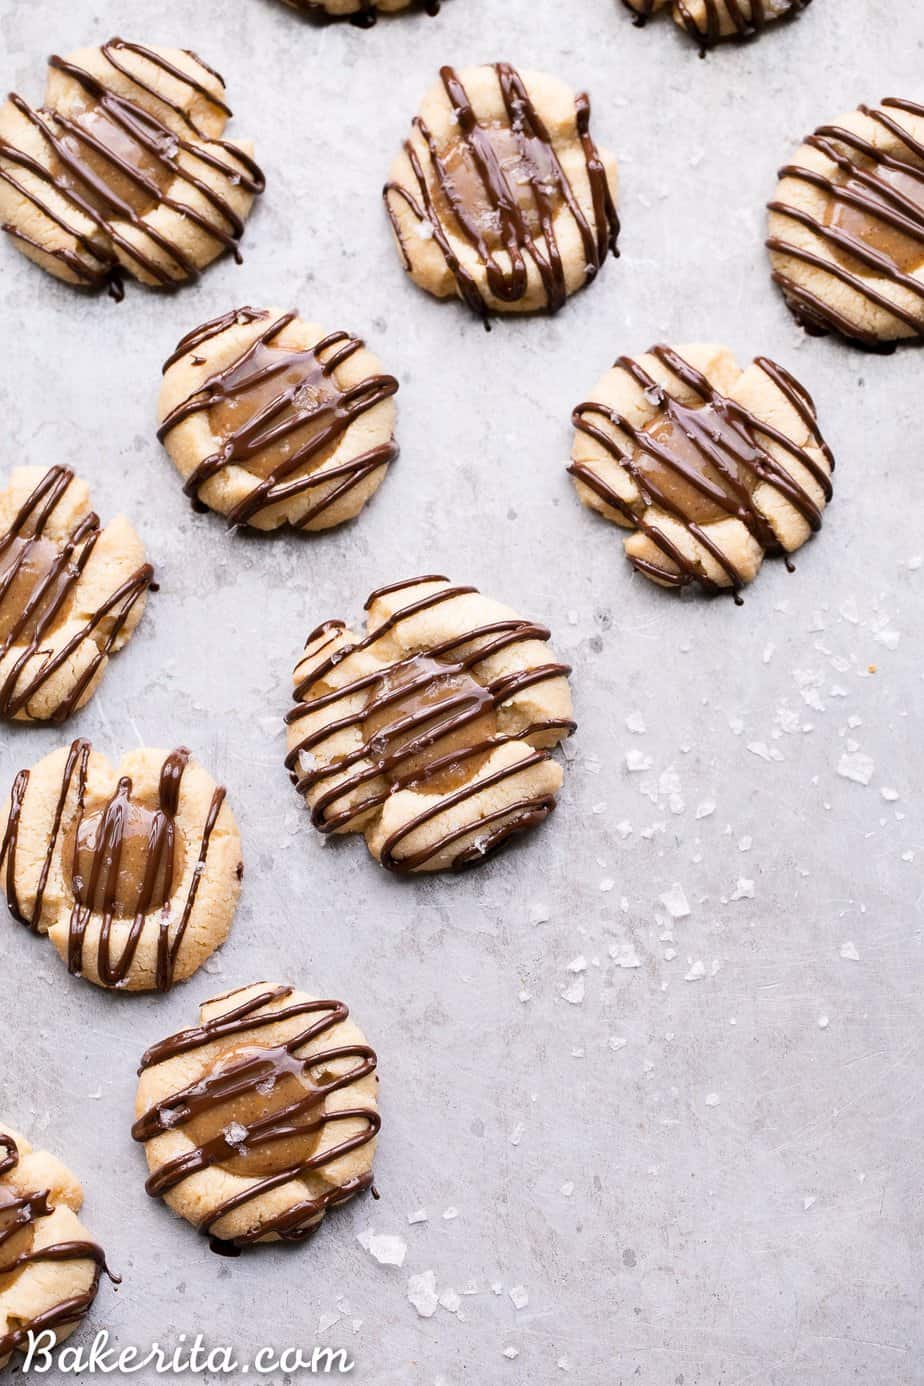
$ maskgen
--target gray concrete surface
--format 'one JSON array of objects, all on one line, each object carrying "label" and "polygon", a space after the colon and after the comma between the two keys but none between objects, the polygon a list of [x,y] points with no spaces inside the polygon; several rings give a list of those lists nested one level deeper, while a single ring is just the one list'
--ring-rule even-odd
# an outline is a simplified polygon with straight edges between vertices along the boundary
[{"label": "gray concrete surface", "polygon": [[[784,156],[817,122],[889,93],[921,98],[924,13],[883,0],[818,0],[801,21],[702,61],[667,21],[637,33],[614,0],[447,0],[442,16],[318,30],[271,0],[1,2],[4,83],[36,98],[46,54],[117,34],[193,47],[226,74],[237,133],[253,135],[270,184],[244,238],[245,264],[219,263],[194,288],[164,299],[129,285],[124,305],[77,296],[0,245],[5,463],[66,461],[92,479],[100,512],[128,511],[146,537],[162,585],[131,648],[114,663],[100,696],[70,727],[109,750],[186,741],[227,784],[244,836],[247,873],[240,913],[219,964],[164,998],[111,997],[67,976],[49,945],[4,925],[2,1111],[68,1160],[87,1185],[86,1217],[125,1280],[117,1295],[103,1287],[92,1319],[124,1345],[201,1331],[245,1356],[261,1344],[345,1344],[366,1386],[580,1382],[584,1386],[907,1386],[924,1381],[921,1303],[922,583],[921,354],[872,358],[832,341],[804,341],[770,285],[762,246],[763,206]],[[325,616],[354,614],[377,583],[433,568],[474,584],[551,624],[557,649],[571,661],[578,719],[560,811],[528,844],[459,879],[393,881],[352,841],[322,848],[285,777],[280,729],[291,668],[306,631]],[[129,1137],[136,1060],[146,1044],[193,1020],[198,998],[261,977],[344,995],[379,1051],[384,1125],[377,1168],[380,1195],[332,1215],[312,1244],[224,1261],[143,1193],[144,1157]],[[771,560],[744,604],[673,599],[630,574],[615,531],[580,508],[565,475],[570,409],[617,353],[701,337],[781,359],[813,390],[839,462],[835,503],[792,576]],[[593,94],[596,133],[622,160],[623,257],[556,319],[500,323],[489,336],[459,307],[432,302],[402,278],[378,197],[387,163],[438,64],[500,59],[555,71]],[[365,335],[399,377],[400,463],[360,522],[317,540],[230,538],[217,518],[192,514],[153,432],[160,363],[184,330],[244,302],[280,304]],[[67,731],[2,730],[0,783],[58,743]],[[407,1300],[407,1278],[429,1271],[462,1302],[423,1319]],[[403,1268],[380,1266],[356,1238],[369,1228],[408,1242]],[[659,898],[677,883],[691,912],[673,921]],[[842,776],[860,756],[873,762],[868,786]]]}]

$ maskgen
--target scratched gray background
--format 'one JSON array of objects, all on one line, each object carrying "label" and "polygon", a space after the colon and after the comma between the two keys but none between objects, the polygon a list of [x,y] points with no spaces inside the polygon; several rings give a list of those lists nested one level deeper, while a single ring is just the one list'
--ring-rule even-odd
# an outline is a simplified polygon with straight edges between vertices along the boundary
[{"label": "scratched gray background", "polygon": [[[72,728],[107,750],[187,741],[228,787],[243,833],[247,871],[241,909],[219,964],[164,998],[114,998],[68,977],[50,946],[9,926],[4,936],[2,1110],[73,1165],[87,1185],[86,1219],[125,1278],[118,1295],[103,1287],[92,1319],[126,1345],[198,1330],[246,1355],[261,1344],[346,1344],[366,1386],[576,1382],[654,1386],[906,1386],[924,1381],[921,1303],[922,583],[921,355],[873,358],[831,341],[803,341],[767,280],[762,209],[779,163],[815,123],[888,93],[921,99],[924,15],[913,0],[818,0],[801,21],[701,61],[667,20],[637,33],[614,0],[448,0],[441,16],[317,30],[272,0],[2,1],[3,82],[36,99],[45,55],[112,35],[194,47],[226,74],[237,133],[254,136],[269,187],[244,236],[245,266],[220,262],[195,287],[165,299],[129,285],[123,306],[74,294],[1,246],[5,462],[70,463],[91,480],[103,516],[124,508],[145,536],[162,585],[135,639]],[[279,721],[300,640],[323,617],[354,614],[372,585],[432,569],[475,584],[552,625],[557,651],[572,662],[578,719],[559,812],[528,844],[459,879],[393,881],[355,840],[322,849],[284,775]],[[144,1156],[129,1138],[136,1058],[148,1043],[192,1021],[199,998],[264,977],[346,997],[379,1052],[384,1126],[376,1172],[382,1195],[332,1215],[312,1244],[224,1261],[143,1193]],[[616,532],[579,507],[564,472],[570,409],[615,355],[659,340],[726,340],[742,358],[768,352],[805,379],[839,459],[836,501],[793,577],[771,560],[744,604],[673,599],[630,574]],[[502,321],[489,336],[459,307],[432,302],[402,278],[378,197],[384,171],[437,65],[501,59],[555,71],[593,94],[596,134],[622,161],[623,256],[554,320]],[[192,514],[152,433],[160,364],[183,331],[243,302],[299,307],[306,316],[365,335],[399,377],[400,462],[360,522],[318,539],[229,537],[217,518]],[[0,748],[2,785],[68,733],[4,728]],[[426,1320],[407,1302],[407,1278],[431,1270],[448,1304]],[[408,1242],[404,1267],[380,1266],[356,1239],[367,1228]],[[679,883],[691,912],[672,924],[658,898]]]}]

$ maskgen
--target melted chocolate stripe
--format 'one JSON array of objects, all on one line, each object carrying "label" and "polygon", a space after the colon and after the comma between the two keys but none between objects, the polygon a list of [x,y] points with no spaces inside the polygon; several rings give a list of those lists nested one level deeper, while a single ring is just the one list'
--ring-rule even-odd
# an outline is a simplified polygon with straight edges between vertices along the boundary
[{"label": "melted chocolate stripe", "polygon": [[[195,1173],[227,1162],[241,1145],[251,1150],[324,1129],[328,1122],[362,1120],[366,1128],[279,1170],[257,1177],[205,1214],[197,1226],[206,1234],[225,1216],[275,1188],[316,1170],[369,1143],[379,1131],[380,1119],[375,1109],[363,1107],[324,1111],[324,1099],[376,1071],[376,1053],[366,1045],[337,1046],[301,1056],[297,1051],[346,1020],[350,1012],[343,1002],[325,1000],[294,1002],[269,1011],[262,1008],[293,996],[291,987],[270,987],[221,1016],[173,1036],[149,1049],[142,1058],[140,1073],[224,1038],[243,1035],[304,1015],[309,1022],[287,1041],[266,1044],[157,1102],[132,1125],[133,1138],[143,1143],[169,1130],[179,1129],[235,1099],[245,1097],[293,1072],[293,1063],[312,1087],[305,1097],[245,1123],[245,1136],[232,1142],[228,1128],[161,1165],[148,1179],[145,1190],[153,1197],[164,1195]],[[274,1233],[289,1241],[302,1238],[325,1209],[370,1186],[371,1172],[328,1190],[319,1197],[301,1200],[283,1213],[259,1221],[232,1240],[241,1247]],[[346,1073],[317,1083],[309,1073],[345,1058],[358,1060]]]},{"label": "melted chocolate stripe", "polygon": [[[575,105],[577,130],[584,154],[595,224],[591,227],[572,186],[559,161],[555,145],[517,70],[505,62],[494,65],[510,128],[521,156],[518,167],[526,174],[541,228],[541,245],[532,234],[502,160],[495,151],[488,128],[483,126],[455,69],[446,65],[439,72],[464,144],[500,228],[501,246],[510,268],[503,267],[486,240],[482,219],[458,192],[431,132],[419,116],[412,122],[425,144],[431,169],[461,235],[479,256],[491,295],[503,304],[521,301],[528,289],[527,257],[540,274],[549,310],[558,311],[567,296],[564,266],[555,230],[553,192],[531,158],[531,146],[538,145],[544,150],[554,188],[577,228],[585,253],[585,283],[594,278],[609,248],[615,255],[619,224],[602,161],[589,132],[590,103],[586,94],[578,95]],[[419,222],[428,224],[465,304],[484,317],[489,309],[472,272],[460,262],[438,211],[417,148],[408,140],[404,146],[417,187],[418,197],[393,180],[385,185],[384,200],[407,270],[410,263],[391,198],[402,199]]]},{"label": "melted chocolate stripe", "polygon": [[[700,45],[702,53],[722,39],[721,20],[723,8],[734,27],[734,37],[745,38],[754,36],[762,31],[769,19],[765,0],[748,0],[748,9],[746,13],[740,0],[704,0],[705,23],[700,23],[692,13],[686,0],[672,0],[683,27]],[[655,0],[623,0],[633,14],[633,21],[638,28],[644,26],[653,13]],[[772,15],[778,19],[806,9],[812,0],[791,0],[786,11]]]},{"label": "melted chocolate stripe", "polygon": [[[344,331],[329,334],[309,349],[274,346],[281,333],[297,318],[291,311],[271,324],[228,365],[205,380],[201,386],[171,411],[157,432],[162,443],[180,423],[221,403],[245,399],[248,392],[274,377],[299,372],[298,381],[284,384],[278,393],[227,437],[219,451],[202,460],[185,483],[184,492],[196,501],[202,486],[229,465],[245,467],[263,450],[313,422],[319,430],[273,467],[266,478],[255,477],[251,491],[228,514],[229,527],[246,524],[272,506],[337,480],[341,483],[304,510],[296,523],[303,528],[375,470],[392,462],[399,452],[394,442],[381,445],[334,467],[325,467],[323,461],[306,475],[294,476],[300,469],[311,466],[327,448],[334,447],[357,419],[397,392],[399,383],[393,376],[377,373],[345,388],[337,384],[333,373],[365,345]],[[186,336],[164,366],[165,371],[190,350],[194,350],[238,322],[263,321],[269,314],[246,308],[223,315]],[[310,409],[304,406],[305,389],[324,383]],[[278,355],[278,360],[265,360],[267,349]]]},{"label": "melted chocolate stripe", "polygon": [[[821,513],[808,491],[768,452],[765,441],[774,442],[805,468],[829,501],[834,491],[829,477],[808,451],[787,436],[711,386],[707,378],[668,346],[651,347],[652,353],[724,423],[725,433],[710,428],[709,418],[697,419],[699,410],[683,406],[636,361],[622,356],[615,365],[631,377],[662,416],[673,423],[695,450],[698,462],[691,464],[674,453],[669,439],[663,446],[644,428],[637,427],[608,405],[588,401],[576,407],[571,418],[575,429],[594,439],[634,481],[641,499],[628,503],[597,475],[591,462],[572,462],[568,471],[654,543],[677,572],[643,559],[629,558],[640,571],[678,588],[696,581],[712,593],[721,587],[709,578],[696,557],[687,557],[643,511],[653,505],[683,526],[725,571],[736,600],[744,580],[724,551],[681,499],[669,494],[609,431],[589,420],[594,415],[625,433],[637,450],[650,457],[728,516],[739,519],[767,552],[779,552],[780,546],[771,524],[757,508],[752,490],[743,484],[729,465],[743,467],[757,485],[770,484],[816,531],[821,525]],[[763,356],[755,362],[792,406],[833,470],[834,459],[817,425],[811,400],[788,372]]]},{"label": "melted chocolate stripe", "polygon": [[[103,1271],[116,1284],[120,1279],[109,1270],[102,1248],[91,1241],[69,1240],[22,1252],[2,1267],[0,1278],[14,1276],[26,1266],[77,1260],[89,1260],[95,1265],[92,1280],[87,1290],[53,1305],[0,1336],[0,1360],[27,1344],[30,1334],[75,1324],[85,1316],[94,1301]],[[6,1242],[53,1212],[48,1189],[18,1195],[8,1186],[0,1183],[0,1213],[15,1215],[0,1222],[0,1251]],[[17,1144],[11,1135],[0,1132],[0,1148],[4,1153],[0,1161],[0,1180],[16,1169],[20,1159]]]}]

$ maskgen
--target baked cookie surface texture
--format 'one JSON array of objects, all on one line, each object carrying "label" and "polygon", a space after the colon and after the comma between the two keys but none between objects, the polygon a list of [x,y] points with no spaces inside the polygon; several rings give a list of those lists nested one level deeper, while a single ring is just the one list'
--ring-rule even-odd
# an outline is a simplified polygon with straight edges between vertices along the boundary
[{"label": "baked cookie surface texture", "polygon": [[623,545],[635,569],[663,587],[682,588],[697,583],[708,592],[728,591],[735,595],[756,576],[766,553],[792,553],[820,528],[824,509],[832,494],[833,457],[819,430],[813,402],[806,390],[782,367],[762,356],[743,371],[726,347],[698,344],[674,348],[659,344],[638,358],[620,357],[573,413],[575,434],[570,471],[583,504],[634,532]]},{"label": "baked cookie surface texture", "polygon": [[366,635],[357,634],[339,620],[327,621],[310,635],[294,675],[296,705],[289,713],[288,769],[310,808],[313,824],[322,834],[362,832],[371,853],[386,867],[400,873],[454,869],[476,863],[509,838],[537,825],[551,813],[564,775],[549,750],[574,730],[567,666],[556,661],[547,643],[550,631],[468,586],[456,585],[441,576],[424,576],[380,588],[366,600]]},{"label": "baked cookie surface texture", "polygon": [[670,10],[675,23],[686,31],[700,46],[702,52],[723,40],[750,38],[762,32],[771,21],[794,16],[807,8],[812,0],[622,0],[633,14],[637,25],[644,25],[653,14],[663,10]]},{"label": "baked cookie surface texture", "polygon": [[116,768],[85,739],[57,749],[17,776],[6,804],[0,811],[0,885],[13,918],[34,932],[48,936],[70,972],[103,987],[134,991],[165,990],[190,975],[225,941],[235,912],[243,869],[239,833],[225,793],[184,746],[168,752],[146,748],[130,752]]},{"label": "baked cookie surface texture", "polygon": [[144,1144],[150,1175],[145,1188],[223,1248],[243,1247],[260,1241],[302,1241],[331,1209],[372,1186],[372,1160],[380,1123],[376,1100],[376,1057],[341,1001],[316,999],[289,986],[258,982],[219,996],[200,1007],[200,1023],[153,1046],[142,1058],[132,1136]]}]

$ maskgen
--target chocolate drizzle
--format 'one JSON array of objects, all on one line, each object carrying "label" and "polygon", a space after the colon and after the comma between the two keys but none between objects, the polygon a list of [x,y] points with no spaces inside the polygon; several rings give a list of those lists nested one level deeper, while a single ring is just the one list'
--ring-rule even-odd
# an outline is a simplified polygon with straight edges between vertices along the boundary
[{"label": "chocolate drizzle", "polygon": [[[53,54],[48,64],[76,83],[87,97],[88,109],[74,114],[49,108],[34,109],[14,92],[8,99],[43,139],[50,166],[6,141],[0,139],[0,177],[37,212],[74,238],[82,254],[71,248],[48,249],[24,229],[7,222],[2,229],[34,250],[59,261],[84,285],[95,289],[107,284],[115,297],[122,298],[122,258],[135,265],[162,288],[197,278],[198,268],[178,240],[146,221],[147,210],[164,206],[227,248],[240,263],[239,241],[244,223],[226,196],[202,180],[202,167],[218,173],[227,185],[257,195],[264,190],[264,177],[256,162],[228,142],[205,135],[181,105],[156,91],[125,64],[125,54],[138,56],[209,102],[225,116],[231,115],[229,107],[203,84],[151,49],[113,37],[99,49],[113,70],[142,93],[166,106],[189,133],[181,136],[155,115],[82,68]],[[23,182],[16,169],[25,171],[94,223],[91,235],[75,228],[39,190]],[[142,233],[140,244],[122,233],[121,222]],[[218,77],[195,53],[187,54],[207,74]],[[177,184],[191,189],[191,201],[172,190]]]},{"label": "chocolate drizzle", "polygon": [[[337,384],[335,372],[363,347],[363,342],[343,331],[330,333],[309,349],[294,349],[276,341],[297,315],[292,311],[269,323],[268,311],[244,307],[216,318],[185,336],[164,366],[164,373],[187,353],[195,350],[237,323],[267,321],[266,329],[229,365],[207,378],[193,394],[171,411],[157,432],[162,443],[176,426],[192,416],[223,405],[239,407],[255,396],[251,414],[228,434],[220,449],[202,461],[193,471],[183,490],[196,501],[201,487],[231,464],[245,469],[259,461],[266,450],[281,448],[266,476],[255,475],[253,490],[228,513],[228,524],[233,527],[246,524],[271,507],[309,492],[305,510],[294,523],[303,529],[376,470],[394,461],[398,450],[393,442],[377,446],[336,466],[324,468],[324,459],[358,418],[398,391],[398,380],[387,374],[371,375],[345,388]],[[313,503],[309,493],[332,482],[338,483]],[[290,453],[285,440],[295,434]]]},{"label": "chocolate drizzle", "polygon": [[[95,1298],[101,1276],[104,1270],[113,1283],[119,1283],[119,1277],[109,1271],[102,1248],[89,1241],[69,1240],[35,1249],[32,1243],[35,1226],[43,1218],[52,1215],[51,1193],[48,1189],[29,1193],[19,1193],[6,1183],[0,1182],[0,1280],[17,1275],[27,1266],[67,1261],[89,1260],[94,1266],[91,1284],[84,1292],[72,1296],[48,1308],[0,1336],[0,1364],[13,1352],[26,1347],[30,1333],[73,1327],[87,1314]],[[16,1142],[11,1135],[0,1131],[0,1181],[17,1168],[20,1156]]]},{"label": "chocolate drizzle", "polygon": [[[143,830],[147,837],[137,889],[126,894],[120,868],[134,808],[131,778],[122,775],[114,793],[101,809],[87,815],[86,792],[92,743],[79,738],[72,743],[66,761],[45,857],[42,863],[32,909],[27,912],[17,894],[17,851],[21,815],[29,781],[29,770],[21,771],[12,786],[8,821],[0,847],[0,882],[5,864],[5,887],[8,906],[15,919],[36,933],[48,926],[42,915],[48,881],[60,845],[65,858],[64,870],[74,896],[68,927],[68,969],[75,976],[82,972],[87,928],[94,917],[101,920],[95,965],[101,985],[119,988],[127,978],[148,919],[159,910],[156,973],[156,990],[168,991],[173,982],[176,965],[207,862],[210,840],[227,792],[216,787],[202,829],[198,859],[177,922],[172,900],[177,842],[177,817],[181,784],[191,753],[183,746],[169,753],[162,766],[156,809],[145,815]],[[120,954],[113,954],[113,922],[124,914],[132,920]],[[90,834],[81,831],[89,823]]]},{"label": "chocolate drizzle", "polygon": [[[325,23],[344,18],[356,27],[367,29],[375,26],[380,10],[379,0],[358,0],[358,9],[351,14],[339,15],[332,14],[321,0],[285,0],[292,7]],[[437,15],[441,8],[441,0],[420,0],[420,7],[431,16]]]},{"label": "chocolate drizzle", "polygon": [[[42,644],[64,618],[101,533],[99,517],[92,512],[79,519],[65,539],[47,540],[46,535],[52,516],[75,479],[73,471],[58,465],[49,470],[17,513],[9,530],[0,536],[0,661],[13,651],[18,653],[0,679],[0,716],[11,719],[28,708],[30,700],[88,639],[97,645],[96,653],[52,712],[41,720],[63,721],[75,711],[99,668],[111,652],[136,604],[143,599],[153,580],[153,568],[145,563],[110,595],[58,651],[45,650]],[[20,686],[21,675],[36,655],[44,655],[37,671]]]},{"label": "chocolate drizzle", "polygon": [[[376,1071],[376,1055],[368,1045],[348,1044],[299,1056],[299,1050],[345,1021],[350,1013],[345,1003],[332,1000],[293,1000],[277,1009],[262,1009],[293,996],[292,987],[267,985],[264,990],[225,1013],[197,1027],[182,1031],[149,1049],[142,1058],[140,1073],[220,1040],[242,1035],[247,1045],[215,1060],[204,1076],[156,1103],[132,1125],[133,1139],[143,1143],[167,1131],[187,1129],[217,1119],[217,1130],[201,1141],[190,1135],[195,1148],[171,1159],[150,1175],[145,1188],[153,1198],[167,1193],[198,1171],[254,1157],[264,1165],[262,1177],[206,1211],[197,1228],[208,1235],[222,1218],[287,1182],[306,1176],[372,1141],[381,1125],[376,1109],[363,1106],[325,1110],[325,1099]],[[230,1239],[234,1246],[245,1246],[274,1234],[287,1241],[303,1240],[323,1213],[372,1185],[371,1171],[313,1197],[305,1197],[279,1214],[259,1218],[252,1227]],[[260,1044],[256,1031],[296,1017],[305,1017],[305,1024],[287,1041]],[[322,1150],[318,1148],[328,1122],[363,1121],[365,1128]],[[342,1076],[324,1070],[343,1058],[357,1062]],[[309,1153],[290,1157],[293,1141],[304,1141]],[[305,1094],[288,1101],[293,1082],[297,1082]],[[257,1115],[241,1112],[241,1103],[254,1101]],[[273,1090],[284,1085],[287,1096],[280,1102]]]},{"label": "chocolate drizzle", "polygon": [[[730,590],[739,604],[743,578],[709,529],[710,521],[737,518],[767,553],[778,553],[781,547],[772,528],[755,504],[754,491],[759,484],[771,485],[816,532],[822,525],[821,511],[809,493],[767,449],[767,442],[775,443],[806,468],[828,501],[833,493],[830,477],[808,451],[734,400],[720,394],[701,373],[670,347],[658,344],[649,351],[701,401],[693,407],[680,402],[633,358],[620,357],[615,366],[628,374],[658,411],[654,427],[638,428],[605,403],[584,402],[572,412],[574,428],[595,440],[635,483],[640,499],[627,502],[595,472],[592,462],[571,462],[569,472],[652,541],[667,561],[667,567],[635,556],[629,559],[637,569],[661,583],[680,588],[697,581],[709,592]],[[818,428],[811,398],[784,368],[761,356],[755,361],[797,413],[833,471],[834,459]],[[654,506],[682,525],[722,569],[730,580],[727,588],[711,580],[695,557],[688,557],[645,512]],[[619,429],[631,439],[632,452],[593,419],[597,418]]]},{"label": "chocolate drizzle", "polygon": [[[478,589],[467,586],[446,586],[410,601],[354,645],[333,647],[344,623],[327,622],[308,637],[308,645],[324,635],[332,648],[326,658],[323,644],[312,654],[320,659],[295,689],[296,706],[286,715],[288,725],[365,693],[366,703],[360,711],[339,714],[319,729],[302,737],[289,751],[285,763],[299,793],[305,794],[333,778],[340,781],[319,795],[312,808],[312,824],[327,835],[384,804],[391,794],[408,787],[431,792],[435,800],[387,838],[381,852],[382,865],[401,874],[421,869],[455,843],[479,828],[479,842],[462,848],[450,864],[455,870],[479,860],[512,835],[537,825],[555,808],[554,795],[527,796],[442,835],[433,845],[400,857],[396,854],[407,836],[453,807],[549,758],[548,750],[534,748],[527,757],[479,779],[475,773],[495,748],[551,732],[567,737],[576,727],[571,720],[541,719],[514,735],[498,731],[495,714],[506,702],[529,687],[570,674],[567,664],[548,663],[502,676],[482,685],[475,672],[485,659],[524,641],[549,639],[548,629],[517,617],[476,626],[371,673],[361,674],[334,689],[324,683],[327,675],[351,656],[369,650],[408,618]],[[302,759],[336,732],[359,727],[362,744],[329,764],[301,772]],[[429,574],[376,590],[366,602],[367,611],[383,595],[428,582],[447,582],[444,577]],[[357,803],[355,795],[370,786]]]},{"label": "chocolate drizzle", "polygon": [[[924,119],[924,106],[903,99],[885,98],[878,109],[861,105],[857,110],[898,140],[908,152],[908,159],[885,153],[857,132],[835,125],[820,126],[805,143],[825,156],[834,167],[830,174],[789,163],[780,170],[778,176],[803,182],[825,193],[834,216],[825,219],[778,199],[770,202],[768,209],[811,231],[824,245],[816,249],[797,245],[777,234],[766,240],[766,247],[836,279],[903,324],[913,336],[924,337],[924,279],[907,271],[896,253],[895,240],[920,247],[917,269],[924,267],[924,147],[891,112],[903,112]],[[811,334],[819,335],[831,330],[872,349],[882,349],[882,338],[828,303],[821,292],[802,283],[778,268],[771,277],[781,288],[790,309]],[[920,303],[914,310],[896,303],[875,284],[879,279],[915,294]],[[850,216],[847,226],[840,224],[846,212]]]},{"label": "chocolate drizzle", "polygon": [[[704,0],[705,18],[702,22],[694,16],[686,0],[671,0],[677,19],[685,30],[700,46],[701,56],[723,38],[722,19],[727,18],[734,27],[729,37],[742,39],[755,36],[761,32],[769,20],[793,15],[807,8],[812,0],[790,0],[787,9],[780,13],[768,11],[767,0]],[[633,22],[638,27],[643,27],[654,12],[656,0],[623,0],[633,14]]]},{"label": "chocolate drizzle", "polygon": [[552,139],[518,71],[507,63],[494,64],[507,118],[503,123],[482,123],[456,71],[445,65],[439,72],[459,129],[458,168],[454,173],[448,164],[453,148],[441,148],[423,119],[416,116],[412,124],[426,147],[429,169],[425,169],[420,152],[410,139],[403,145],[416,182],[416,192],[393,180],[384,186],[385,203],[407,270],[411,264],[391,199],[401,199],[420,223],[427,225],[455,280],[460,297],[476,313],[486,318],[488,307],[476,277],[455,252],[449,222],[478,255],[490,294],[502,304],[515,304],[527,294],[528,259],[540,274],[549,310],[558,311],[567,297],[564,263],[555,228],[555,217],[566,208],[579,234],[585,257],[585,284],[595,277],[609,250],[616,256],[619,223],[605,169],[589,131],[590,104],[586,93],[576,98],[576,125],[583,152],[593,208],[591,225],[559,160]]}]

